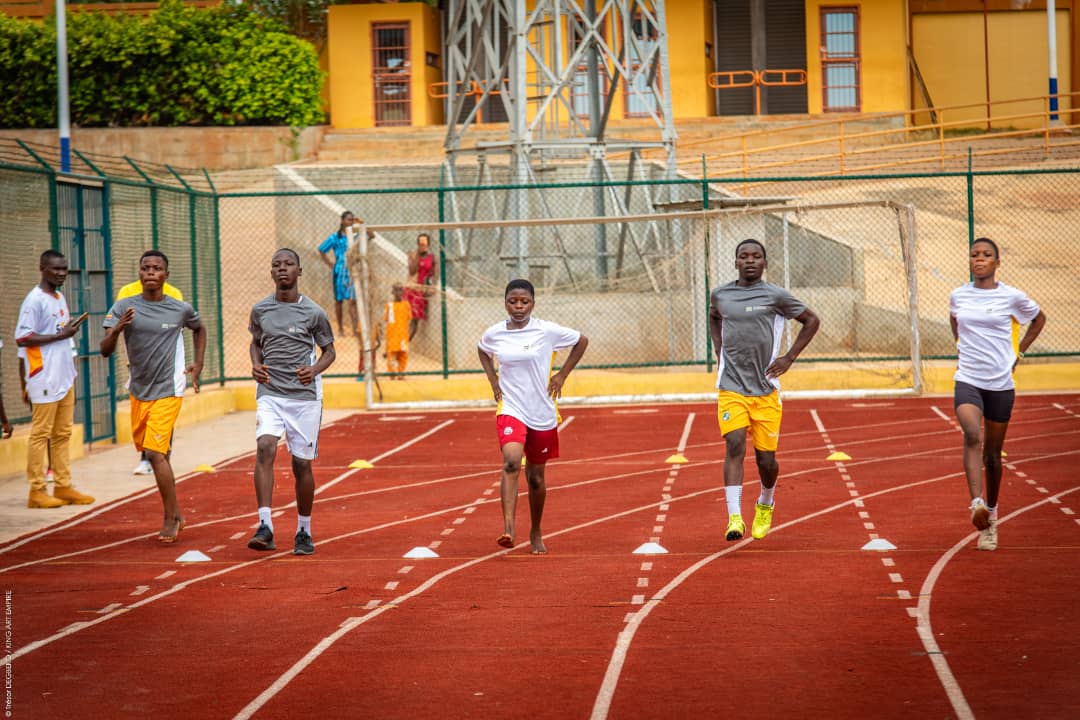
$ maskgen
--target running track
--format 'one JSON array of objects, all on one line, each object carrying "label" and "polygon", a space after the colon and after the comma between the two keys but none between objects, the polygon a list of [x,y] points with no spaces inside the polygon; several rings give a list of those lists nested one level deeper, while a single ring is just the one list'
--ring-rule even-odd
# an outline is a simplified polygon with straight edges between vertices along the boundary
[{"label": "running track", "polygon": [[[948,399],[786,402],[774,528],[764,541],[724,542],[723,453],[712,404],[574,408],[564,411],[562,459],[549,465],[545,533],[549,556],[527,554],[527,501],[519,499],[517,549],[499,549],[498,458],[491,412],[359,414],[325,428],[316,469],[315,556],[294,559],[290,552],[295,522],[287,455],[278,454],[277,553],[259,554],[245,548],[254,520],[251,455],[220,461],[217,473],[186,476],[177,489],[188,526],[173,547],[155,542],[161,507],[154,492],[136,494],[54,527],[0,546],[0,587],[5,590],[11,718],[119,718],[712,718],[734,714],[760,718],[1080,717],[1080,395],[1020,396],[1009,432],[998,552],[976,552],[960,464],[960,437]],[[743,507],[749,517],[757,491],[756,471],[749,461]],[[632,550],[652,540],[669,553],[637,556]],[[433,548],[438,559],[402,559],[414,547]],[[176,563],[188,549],[204,552],[211,562]],[[897,546],[885,552],[860,549],[875,537]],[[358,457],[374,461],[375,469],[349,470]],[[825,460],[836,449],[852,456],[845,463]],[[665,463],[677,451],[689,464]]]}]

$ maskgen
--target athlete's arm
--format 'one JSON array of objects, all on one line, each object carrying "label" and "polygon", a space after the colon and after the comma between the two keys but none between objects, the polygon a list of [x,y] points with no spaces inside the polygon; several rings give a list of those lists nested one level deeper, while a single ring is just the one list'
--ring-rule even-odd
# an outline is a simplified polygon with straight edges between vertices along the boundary
[{"label": "athlete's arm", "polygon": [[1046,318],[1045,314],[1040,310],[1037,316],[1032,320],[1019,344],[1019,351],[1024,354],[1037,338],[1045,326]]},{"label": "athlete's arm", "polygon": [[561,396],[562,387],[567,377],[580,360],[584,353],[588,345],[588,339],[585,335],[580,335],[580,339],[573,347],[566,361],[560,370],[552,376],[549,382],[548,393],[552,398],[557,399]]},{"label": "athlete's arm", "polygon": [[820,327],[820,321],[817,315],[808,308],[794,319],[803,324],[799,332],[786,354],[775,359],[766,370],[766,377],[773,378],[785,373],[802,351],[809,343]]},{"label": "athlete's arm", "polygon": [[496,402],[500,402],[502,398],[502,394],[497,374],[494,367],[494,363],[491,355],[490,355],[482,349],[478,347],[478,356],[482,367],[492,389],[494,398]]},{"label": "athlete's arm", "polygon": [[719,359],[722,347],[722,316],[712,307],[709,313],[709,328],[713,346]]},{"label": "athlete's arm", "polygon": [[302,367],[296,370],[297,377],[303,385],[307,385],[314,381],[315,377],[322,373],[333,363],[336,358],[336,350],[332,342],[321,348],[321,353],[319,358],[314,365]]},{"label": "athlete's arm", "polygon": [[185,372],[191,373],[192,377],[192,384],[195,392],[199,392],[199,378],[203,369],[205,350],[207,342],[207,333],[204,325],[199,321],[197,326],[191,328],[193,333],[195,358],[194,362],[186,368]]}]

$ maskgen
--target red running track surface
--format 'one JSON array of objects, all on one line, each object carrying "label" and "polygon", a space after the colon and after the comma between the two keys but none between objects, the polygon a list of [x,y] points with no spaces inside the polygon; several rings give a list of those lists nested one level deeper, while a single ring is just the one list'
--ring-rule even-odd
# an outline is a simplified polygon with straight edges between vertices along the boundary
[{"label": "red running track surface", "polygon": [[[359,414],[324,428],[315,470],[319,488],[313,520],[316,555],[291,556],[295,517],[287,453],[277,456],[277,553],[256,553],[245,548],[255,524],[251,455],[221,462],[216,473],[186,476],[177,488],[188,526],[174,546],[156,543],[161,504],[152,490],[113,502],[66,523],[0,546],[0,586],[4,587],[10,718],[120,718],[708,718],[736,714],[757,718],[1080,717],[1080,418],[1080,396],[1020,396],[1009,430],[998,551],[976,552],[960,458],[960,438],[949,399],[786,402],[774,525],[768,538],[728,543],[722,478],[723,448],[712,404],[574,408],[564,411],[560,460],[550,463],[544,528],[549,555],[528,554],[528,517],[522,477],[516,549],[502,550],[493,542],[501,530],[498,490],[499,457],[491,412]],[[757,469],[747,457],[743,510],[749,520],[758,491]],[[189,549],[208,554],[210,562],[177,563]],[[897,546],[886,552],[860,549],[874,537]],[[415,547],[433,548],[438,558],[403,559]],[[645,542],[659,543],[667,554],[633,554]],[[374,461],[374,469],[349,470],[358,457]],[[665,463],[674,452],[687,456],[687,465]],[[834,450],[849,454],[848,462],[826,460]]]}]

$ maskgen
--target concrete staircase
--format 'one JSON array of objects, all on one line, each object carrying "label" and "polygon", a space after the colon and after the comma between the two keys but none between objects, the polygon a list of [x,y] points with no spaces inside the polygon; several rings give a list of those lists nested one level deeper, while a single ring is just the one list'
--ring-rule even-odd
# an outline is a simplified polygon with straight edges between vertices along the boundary
[{"label": "concrete staircase", "polygon": [[[386,164],[440,161],[444,155],[446,126],[398,127],[363,129],[330,129],[325,132],[317,151],[317,160],[321,163],[363,163]],[[721,145],[738,146],[738,141],[729,139],[743,134],[769,130],[777,131],[780,138],[775,142],[792,143],[813,139],[824,133],[835,135],[835,124],[817,128],[810,125],[815,119],[799,115],[758,117],[748,116],[682,119],[676,122],[677,145],[692,156],[707,149],[714,152]],[[651,120],[627,119],[609,123],[608,137],[647,141],[659,141],[659,131]],[[503,122],[471,127],[466,138],[466,146],[472,146],[479,142],[505,142],[509,136],[509,126]],[[896,127],[897,119],[851,116],[850,120],[856,120],[859,132]],[[827,120],[836,121],[840,116],[830,115]]]}]

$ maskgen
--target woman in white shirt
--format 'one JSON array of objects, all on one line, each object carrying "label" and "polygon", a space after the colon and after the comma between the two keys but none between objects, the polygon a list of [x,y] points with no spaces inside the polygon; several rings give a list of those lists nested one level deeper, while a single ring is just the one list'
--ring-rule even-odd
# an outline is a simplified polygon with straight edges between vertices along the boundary
[{"label": "woman in white shirt", "polygon": [[[498,405],[496,424],[503,457],[500,492],[505,531],[496,540],[500,546],[510,548],[515,544],[515,518],[518,486],[523,454],[527,462],[526,473],[531,522],[530,541],[532,554],[547,553],[542,537],[541,522],[546,497],[545,462],[558,457],[558,417],[555,403],[569,374],[584,354],[589,340],[579,332],[556,324],[531,317],[535,302],[535,292],[531,282],[516,278],[506,285],[504,300],[509,318],[489,327],[483,334],[478,345],[478,355]],[[554,351],[570,347],[569,357],[559,371],[551,374]],[[497,374],[494,365],[495,359],[500,364]]]},{"label": "woman in white shirt", "polygon": [[[958,367],[955,374],[954,408],[964,436],[963,462],[971,499],[971,520],[980,533],[977,547],[982,550],[994,550],[997,546],[998,497],[1002,472],[1001,454],[1015,396],[1012,374],[1016,365],[1043,329],[1046,319],[1038,305],[1021,291],[996,280],[995,275],[1000,263],[999,248],[990,238],[978,238],[970,247],[969,258],[972,281],[954,290],[950,296],[950,321],[958,352]],[[1028,323],[1027,332],[1019,339],[1019,327]],[[983,494],[982,467],[985,467],[985,499]],[[981,437],[980,424],[985,426],[985,436]]]}]

